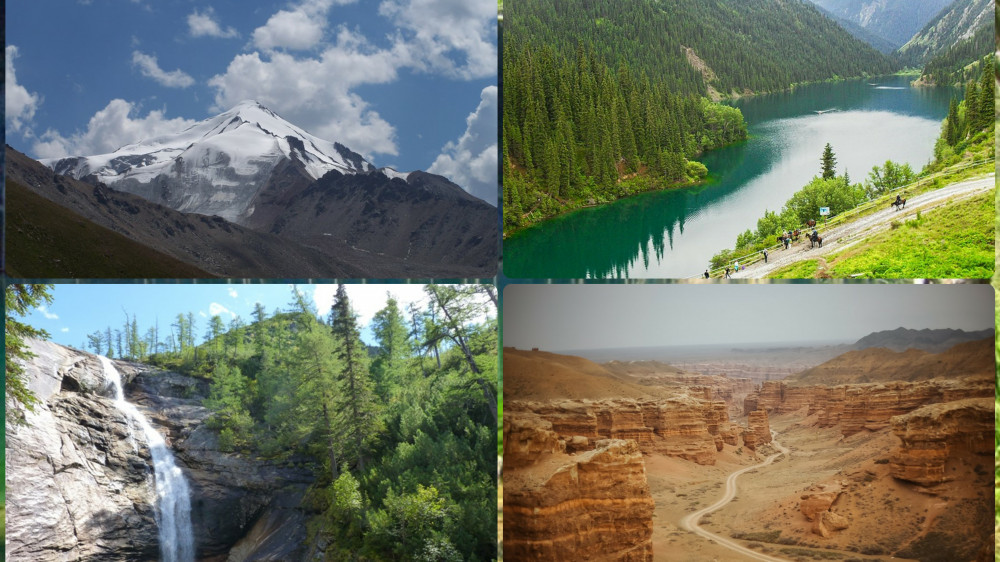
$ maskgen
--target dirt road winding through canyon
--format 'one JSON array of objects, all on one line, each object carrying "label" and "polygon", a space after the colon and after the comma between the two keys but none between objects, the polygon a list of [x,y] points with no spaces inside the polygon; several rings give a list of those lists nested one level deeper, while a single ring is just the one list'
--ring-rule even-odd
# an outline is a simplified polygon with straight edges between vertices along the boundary
[{"label": "dirt road winding through canyon", "polygon": [[730,474],[726,481],[725,494],[715,503],[685,517],[681,522],[681,527],[686,530],[692,532],[755,560],[767,562],[785,562],[785,560],[754,551],[720,535],[714,534],[700,527],[699,522],[702,517],[721,508],[727,504],[736,496],[737,490],[736,481],[739,476],[752,470],[770,465],[775,459],[783,454],[788,454],[789,450],[776,440],[777,433],[773,430],[771,435],[775,438],[771,443],[780,451],[769,456],[764,462],[738,470]]}]

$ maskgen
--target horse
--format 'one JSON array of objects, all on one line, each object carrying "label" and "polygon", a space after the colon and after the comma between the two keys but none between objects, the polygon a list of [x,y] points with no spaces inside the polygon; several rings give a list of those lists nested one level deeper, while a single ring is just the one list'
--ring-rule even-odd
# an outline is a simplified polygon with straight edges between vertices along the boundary
[{"label": "horse", "polygon": [[811,220],[813,219],[806,221],[807,226],[811,228],[816,226],[816,220]]},{"label": "horse", "polygon": [[818,232],[808,236],[811,243],[811,248],[818,244],[821,249],[823,238],[817,234]]},{"label": "horse", "polygon": [[906,198],[901,198],[903,199],[898,199],[894,201],[891,203],[891,207],[896,207],[897,211],[904,208],[907,200]]},{"label": "horse", "polygon": [[792,240],[798,241],[801,232],[799,229],[795,229],[792,233]]}]

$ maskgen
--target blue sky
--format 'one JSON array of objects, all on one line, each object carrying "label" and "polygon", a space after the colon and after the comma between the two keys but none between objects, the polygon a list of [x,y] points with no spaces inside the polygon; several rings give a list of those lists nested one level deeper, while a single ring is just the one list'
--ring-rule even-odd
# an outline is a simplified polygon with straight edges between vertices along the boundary
[{"label": "blue sky", "polygon": [[154,135],[173,132],[228,109],[243,99],[256,99],[286,119],[323,139],[341,142],[381,166],[390,165],[404,171],[421,169],[445,175],[476,195],[497,201],[497,33],[495,4],[490,0],[301,0],[289,2],[262,2],[165,0],[14,0],[6,5],[6,119],[8,144],[36,158],[95,154]]},{"label": "blue sky", "polygon": [[[195,335],[202,342],[211,315],[219,314],[227,324],[236,314],[248,324],[256,302],[264,304],[270,317],[276,309],[291,310],[292,286],[286,284],[65,284],[53,286],[53,303],[32,311],[26,318],[27,324],[46,330],[54,342],[78,348],[86,341],[86,334],[107,328],[120,329],[125,322],[125,312],[136,315],[142,335],[159,320],[160,334],[169,333],[170,325],[179,313],[194,312],[196,320]],[[423,284],[358,284],[347,286],[347,293],[363,327],[362,338],[366,343],[374,343],[369,325],[374,314],[385,306],[386,290],[392,293],[405,313],[408,304],[415,301],[422,310],[427,303]],[[330,311],[337,285],[298,285],[299,289],[324,317]]]}]

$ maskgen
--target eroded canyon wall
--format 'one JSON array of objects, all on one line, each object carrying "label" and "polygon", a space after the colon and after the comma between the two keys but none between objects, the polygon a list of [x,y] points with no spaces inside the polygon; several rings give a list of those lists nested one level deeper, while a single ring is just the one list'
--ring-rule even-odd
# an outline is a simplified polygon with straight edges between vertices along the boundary
[{"label": "eroded canyon wall", "polygon": [[[548,454],[536,454],[529,463],[526,457],[515,453],[516,467],[510,467],[505,460],[503,545],[505,556],[511,560],[577,560],[582,559],[647,562],[652,560],[652,518],[654,503],[650,493],[640,448],[634,440],[600,439],[595,444],[595,448],[578,455],[568,455],[556,444]],[[537,418],[516,422],[509,426],[505,415],[505,430],[523,440],[538,441],[539,445],[528,447],[538,451],[544,442],[551,445],[550,430],[543,424],[536,426]],[[505,459],[513,453],[505,442]]]},{"label": "eroded canyon wall", "polygon": [[984,456],[990,454],[989,437],[994,436],[994,402],[989,398],[968,398],[950,402],[923,406],[907,414],[893,417],[891,421],[893,433],[900,439],[901,445],[892,455],[890,461],[891,474],[896,478],[924,485],[937,484],[949,480],[948,465],[974,455]]},{"label": "eroded canyon wall", "polygon": [[893,417],[911,412],[924,405],[949,402],[966,398],[989,396],[992,392],[992,381],[982,377],[966,377],[958,379],[937,379],[919,382],[896,382],[853,384],[833,386],[792,386],[780,381],[769,381],[764,383],[758,392],[748,395],[743,404],[748,411],[762,410],[774,415],[785,414],[798,411],[817,416],[816,424],[821,427],[831,427],[839,425],[844,436],[849,436],[864,430],[874,431],[888,427]]}]

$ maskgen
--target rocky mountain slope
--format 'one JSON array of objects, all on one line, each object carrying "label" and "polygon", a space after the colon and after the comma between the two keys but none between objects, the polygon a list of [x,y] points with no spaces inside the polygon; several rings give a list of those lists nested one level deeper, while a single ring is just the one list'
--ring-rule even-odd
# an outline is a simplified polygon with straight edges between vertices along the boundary
[{"label": "rocky mountain slope", "polygon": [[[8,214],[17,219],[16,229],[9,229],[7,267],[27,277],[134,277],[136,272],[110,274],[98,255],[88,260],[77,259],[88,253],[134,252],[96,234],[105,243],[80,247],[72,233],[62,233],[65,220],[55,226],[49,219],[56,214],[68,215],[83,228],[103,227],[122,235],[154,252],[162,253],[212,275],[223,277],[345,277],[469,277],[492,276],[495,270],[497,233],[495,209],[481,202],[472,209],[460,201],[455,209],[423,194],[424,200],[438,203],[444,216],[437,216],[440,227],[430,233],[438,236],[428,241],[423,230],[386,229],[369,241],[362,231],[350,239],[322,235],[306,239],[241,226],[220,217],[180,212],[133,194],[122,192],[100,183],[94,185],[59,174],[7,146],[6,153],[7,182],[13,182],[52,203],[30,217],[17,208],[8,206]],[[358,195],[368,204],[359,216],[332,218],[328,215],[319,218],[339,224],[391,215],[387,208]],[[32,237],[46,238],[41,254],[21,255],[30,248]],[[398,246],[386,249],[385,233],[394,233]],[[83,263],[70,272],[66,265],[72,258]],[[180,270],[162,277],[185,277]],[[285,218],[289,222],[309,222],[308,216],[302,220]],[[403,244],[407,236],[421,243]],[[278,170],[301,165],[279,164]],[[410,196],[419,200],[419,189]],[[460,213],[451,219],[452,210]]]},{"label": "rocky mountain slope", "polygon": [[934,55],[944,51],[962,41],[971,38],[981,27],[993,25],[994,15],[994,2],[990,0],[956,0],[943,10],[902,46],[898,49],[897,53],[902,61],[909,65],[919,66],[926,62]]},{"label": "rocky mountain slope", "polygon": [[855,24],[891,44],[893,50],[904,44],[919,30],[946,7],[952,0],[810,0],[815,4],[834,16]]},{"label": "rocky mountain slope", "polygon": [[[41,400],[34,413],[26,413],[24,424],[6,426],[7,532],[7,559],[40,561],[156,559],[158,552],[153,473],[149,451],[141,432],[134,430],[125,415],[114,405],[113,391],[96,356],[49,342],[30,341],[31,349],[38,356],[26,365],[29,386]],[[243,560],[286,560],[303,557],[305,546],[305,515],[297,508],[306,487],[313,480],[311,471],[291,463],[258,460],[220,451],[216,433],[204,424],[210,412],[200,405],[207,389],[203,380],[150,369],[144,365],[115,362],[125,382],[126,394],[164,435],[191,487],[193,523],[198,560],[223,559],[237,551]]]},{"label": "rocky mountain slope", "polygon": [[136,194],[179,211],[218,216],[235,222],[247,211],[262,183],[281,161],[297,161],[312,179],[318,179],[331,170],[352,174],[373,172],[376,168],[343,145],[322,140],[285,121],[256,101],[246,100],[227,111],[198,123],[181,132],[142,140],[122,147],[109,154],[40,160],[57,173],[93,183],[103,182],[118,190]]}]

